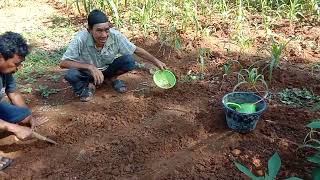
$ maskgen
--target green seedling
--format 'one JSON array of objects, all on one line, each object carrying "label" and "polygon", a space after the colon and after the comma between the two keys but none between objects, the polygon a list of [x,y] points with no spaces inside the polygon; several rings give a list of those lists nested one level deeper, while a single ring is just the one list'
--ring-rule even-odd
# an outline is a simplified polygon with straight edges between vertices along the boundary
[{"label": "green seedling", "polygon": [[271,60],[269,66],[269,79],[271,82],[272,78],[272,74],[274,69],[279,67],[280,62],[281,58],[281,55],[283,51],[286,46],[291,40],[291,39],[286,42],[282,43],[277,43],[272,37],[272,42],[270,54],[271,54]]},{"label": "green seedling", "polygon": [[253,68],[249,69],[242,69],[238,74],[238,84],[235,85],[233,89],[234,92],[239,86],[246,84],[248,84],[258,92],[258,90],[257,88],[259,84],[257,83],[261,82],[263,86],[265,92],[268,92],[268,86],[265,80],[263,75],[259,73],[257,68]]},{"label": "green seedling", "polygon": [[240,65],[239,61],[235,60],[228,60],[223,66],[223,70],[224,74],[223,75],[223,80],[225,76],[227,76],[231,75],[233,71],[232,70],[234,65],[237,64],[240,66],[241,69],[241,63]]},{"label": "green seedling", "polygon": [[[250,178],[253,180],[275,180],[278,173],[280,169],[281,165],[281,160],[279,155],[277,154],[279,153],[275,153],[268,161],[268,172],[264,174],[266,175],[264,176],[260,176],[260,177],[255,175],[246,167],[239,163],[235,162],[235,164],[238,170],[245,174]],[[291,177],[286,180],[302,180],[302,179],[295,177]]]}]

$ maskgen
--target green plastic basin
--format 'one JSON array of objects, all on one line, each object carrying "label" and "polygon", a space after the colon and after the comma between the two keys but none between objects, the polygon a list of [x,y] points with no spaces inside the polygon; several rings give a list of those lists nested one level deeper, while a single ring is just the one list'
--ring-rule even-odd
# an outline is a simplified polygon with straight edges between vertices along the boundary
[{"label": "green plastic basin", "polygon": [[154,73],[153,78],[154,81],[157,86],[164,89],[169,89],[175,86],[176,82],[176,78],[174,74],[170,71],[168,70],[159,70]]}]

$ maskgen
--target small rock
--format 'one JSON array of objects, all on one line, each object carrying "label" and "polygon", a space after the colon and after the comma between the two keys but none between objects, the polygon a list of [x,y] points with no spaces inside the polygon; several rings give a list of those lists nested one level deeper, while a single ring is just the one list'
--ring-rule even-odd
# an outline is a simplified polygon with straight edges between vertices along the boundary
[{"label": "small rock", "polygon": [[258,170],[257,173],[258,176],[264,176],[264,172],[262,170]]},{"label": "small rock", "polygon": [[174,170],[174,174],[177,175],[179,175],[179,172],[176,170]]},{"label": "small rock", "polygon": [[232,154],[236,156],[237,156],[242,153],[241,152],[239,149],[234,149],[233,151],[232,149]]},{"label": "small rock", "polygon": [[182,59],[182,53],[180,52],[179,51],[176,55],[177,60],[178,59]]},{"label": "small rock", "polygon": [[116,175],[116,176],[120,174],[120,172],[118,168],[116,168],[112,170],[111,174]]},{"label": "small rock", "polygon": [[282,139],[279,143],[281,148],[286,149],[288,149],[289,145],[287,141],[286,143],[286,141]]},{"label": "small rock", "polygon": [[260,167],[261,165],[261,161],[259,159],[255,158],[253,158],[253,163],[256,167]]},{"label": "small rock", "polygon": [[124,171],[129,172],[131,171],[131,166],[129,165],[125,167],[124,170]]}]

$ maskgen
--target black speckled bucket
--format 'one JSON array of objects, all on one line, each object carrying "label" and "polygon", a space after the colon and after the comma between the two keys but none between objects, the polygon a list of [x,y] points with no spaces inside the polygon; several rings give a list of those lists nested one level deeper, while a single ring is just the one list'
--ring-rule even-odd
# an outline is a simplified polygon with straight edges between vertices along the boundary
[{"label": "black speckled bucket", "polygon": [[[265,100],[261,97],[251,92],[233,92],[227,94],[223,97],[222,102],[226,116],[226,119],[228,127],[240,133],[247,133],[253,130],[256,126],[261,114],[266,110],[267,106],[267,104]],[[247,103],[254,103],[258,102],[256,105],[256,112],[248,114],[249,113],[241,113],[232,108],[228,106],[227,105],[228,102],[232,102],[240,104]]]}]

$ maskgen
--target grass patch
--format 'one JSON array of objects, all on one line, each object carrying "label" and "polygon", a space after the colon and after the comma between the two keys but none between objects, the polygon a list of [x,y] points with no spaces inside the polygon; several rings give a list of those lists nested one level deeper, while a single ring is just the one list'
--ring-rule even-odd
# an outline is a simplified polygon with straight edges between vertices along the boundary
[{"label": "grass patch", "polygon": [[27,56],[25,61],[23,62],[23,66],[20,70],[15,73],[15,77],[19,79],[20,80],[24,80],[28,82],[28,83],[32,83],[36,81],[35,79],[36,79],[46,74],[47,69],[51,67],[54,67],[58,65],[62,56],[66,49],[66,47],[63,48],[57,51],[50,52],[40,49],[36,48],[32,50],[31,54]]}]

